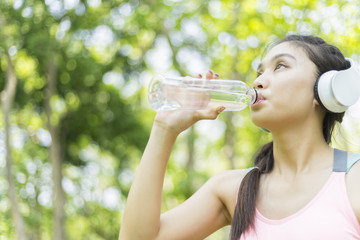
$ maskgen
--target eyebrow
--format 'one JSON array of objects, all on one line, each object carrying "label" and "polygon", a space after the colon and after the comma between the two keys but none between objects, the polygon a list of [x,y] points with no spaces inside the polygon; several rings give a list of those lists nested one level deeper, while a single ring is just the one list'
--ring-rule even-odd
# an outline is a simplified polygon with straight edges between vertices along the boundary
[{"label": "eyebrow", "polygon": [[[272,62],[279,58],[284,57],[288,57],[294,59],[296,62],[296,58],[292,55],[287,53],[281,53],[279,54],[278,54],[271,58],[270,62]],[[258,70],[263,66],[263,65],[264,64],[260,63],[257,69]]]}]

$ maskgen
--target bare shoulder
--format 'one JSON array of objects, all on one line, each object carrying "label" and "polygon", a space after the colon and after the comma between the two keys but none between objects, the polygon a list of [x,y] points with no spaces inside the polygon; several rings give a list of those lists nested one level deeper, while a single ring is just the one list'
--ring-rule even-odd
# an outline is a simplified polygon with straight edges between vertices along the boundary
[{"label": "bare shoulder", "polygon": [[209,180],[214,182],[213,183],[213,184],[218,185],[218,184],[221,185],[226,184],[224,185],[233,184],[240,184],[242,180],[248,171],[248,169],[238,169],[234,170],[228,170],[220,173],[214,176]]},{"label": "bare shoulder", "polygon": [[237,170],[229,170],[216,175],[209,180],[211,183],[215,193],[218,197],[223,203],[227,211],[226,216],[227,214],[228,219],[232,219],[235,208],[236,202],[236,197],[242,180],[245,176],[248,171],[247,169],[241,169]]},{"label": "bare shoulder", "polygon": [[360,223],[360,191],[359,187],[360,177],[360,161],[357,161],[351,168],[347,174],[346,179],[347,190],[350,202],[352,206],[359,221]]},{"label": "bare shoulder", "polygon": [[[351,181],[355,179],[356,179],[357,183],[360,178],[360,160],[353,165],[347,174],[347,179]],[[356,161],[358,156],[359,159],[360,158],[360,154],[358,153],[350,153],[349,156],[350,159],[354,154]]]}]

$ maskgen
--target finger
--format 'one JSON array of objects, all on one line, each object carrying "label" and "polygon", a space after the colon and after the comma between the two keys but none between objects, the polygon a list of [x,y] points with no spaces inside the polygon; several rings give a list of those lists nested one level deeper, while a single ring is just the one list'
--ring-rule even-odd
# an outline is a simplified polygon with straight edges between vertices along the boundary
[{"label": "finger", "polygon": [[202,78],[202,75],[200,74],[198,74],[198,78]]},{"label": "finger", "polygon": [[206,79],[213,79],[214,74],[212,70],[209,70],[206,74]]},{"label": "finger", "polygon": [[225,110],[225,107],[224,106],[220,106],[215,109],[218,114],[219,114]]},{"label": "finger", "polygon": [[215,73],[215,77],[213,78],[218,79],[219,79],[219,74],[217,73]]},{"label": "finger", "polygon": [[194,116],[196,121],[201,120],[206,120],[204,119],[212,120],[216,119],[220,113],[224,111],[225,109],[225,107],[221,106],[220,107],[209,109],[196,111],[195,115]]}]

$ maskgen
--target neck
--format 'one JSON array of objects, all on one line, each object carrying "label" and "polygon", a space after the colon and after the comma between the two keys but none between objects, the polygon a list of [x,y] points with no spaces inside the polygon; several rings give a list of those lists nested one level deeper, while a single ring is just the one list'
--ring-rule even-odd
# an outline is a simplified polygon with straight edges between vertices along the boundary
[{"label": "neck", "polygon": [[322,128],[318,127],[309,127],[309,124],[305,123],[304,124],[295,126],[289,129],[289,128],[275,132],[273,132],[274,150],[274,170],[281,174],[287,174],[296,175],[300,173],[308,172],[313,170],[316,171],[320,169],[328,168],[332,166],[332,156],[333,152],[332,150],[325,141],[322,132]]}]

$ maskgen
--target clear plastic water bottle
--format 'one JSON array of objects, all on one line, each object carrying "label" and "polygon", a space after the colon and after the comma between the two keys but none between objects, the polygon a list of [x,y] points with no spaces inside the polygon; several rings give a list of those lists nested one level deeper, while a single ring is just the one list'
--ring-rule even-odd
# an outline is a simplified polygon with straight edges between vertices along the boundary
[{"label": "clear plastic water bottle", "polygon": [[196,110],[224,106],[226,111],[239,111],[251,104],[255,103],[257,100],[257,91],[241,81],[237,80],[205,79],[186,77],[176,77],[172,76],[156,75],[151,81],[148,88],[148,99],[151,106],[155,111],[162,111],[179,109],[190,110]]}]

